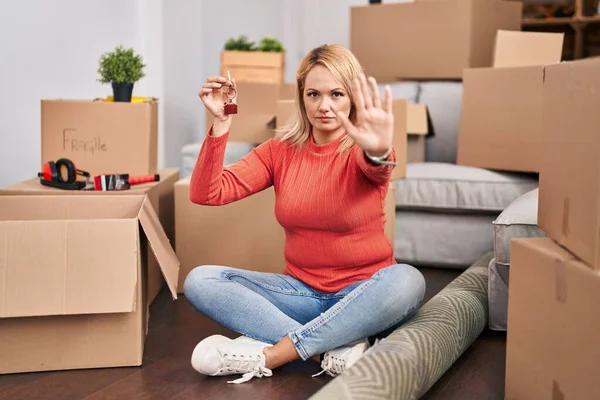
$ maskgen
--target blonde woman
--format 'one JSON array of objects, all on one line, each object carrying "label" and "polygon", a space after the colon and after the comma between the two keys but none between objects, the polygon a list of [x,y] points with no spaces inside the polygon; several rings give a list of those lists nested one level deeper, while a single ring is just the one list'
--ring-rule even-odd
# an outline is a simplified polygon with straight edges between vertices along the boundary
[{"label": "blonde woman", "polygon": [[337,45],[324,45],[309,51],[297,70],[297,119],[273,138],[263,143],[234,165],[224,168],[223,162],[232,116],[224,114],[224,103],[228,101],[223,89],[235,87],[235,82],[222,77],[208,77],[198,95],[215,118],[201,148],[191,179],[189,200],[198,204],[217,206],[231,203],[273,186],[276,194],[275,215],[285,232],[285,269],[283,274],[248,271],[229,266],[204,265],[193,269],[186,278],[184,288],[185,297],[201,313],[242,336],[236,339],[215,335],[202,340],[193,351],[190,363],[199,373],[212,376],[242,374],[242,378],[229,382],[240,383],[255,377],[272,376],[272,370],[296,359],[317,361],[329,375],[335,376],[351,366],[370,346],[369,339],[386,336],[416,311],[423,300],[426,282],[420,272],[411,266],[395,262],[392,245],[384,232],[385,215],[383,207],[396,157],[392,144],[394,121],[390,86],[386,86],[384,100],[380,98],[375,79],[366,79],[357,60],[349,50]]}]

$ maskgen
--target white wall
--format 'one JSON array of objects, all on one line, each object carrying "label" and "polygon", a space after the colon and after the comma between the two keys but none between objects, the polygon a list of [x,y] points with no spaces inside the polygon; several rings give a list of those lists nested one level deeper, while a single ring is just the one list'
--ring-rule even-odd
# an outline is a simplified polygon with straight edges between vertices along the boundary
[{"label": "white wall", "polygon": [[138,48],[139,43],[135,27],[137,2],[132,1],[110,0],[64,0],[56,1],[34,0],[0,0],[0,112],[0,185],[10,184],[35,176],[40,169],[40,100],[44,98],[92,98],[109,94],[110,87],[101,85],[96,81],[98,60],[101,53],[120,44]]},{"label": "white wall", "polygon": [[110,86],[98,84],[96,71],[100,54],[120,44],[134,48],[144,56],[147,76],[135,85],[134,95],[157,96],[160,100],[159,165],[179,167],[181,146],[199,141],[204,133],[204,108],[196,95],[206,76],[218,73],[220,52],[224,43],[228,38],[244,34],[257,41],[267,35],[278,36],[288,49],[286,81],[293,82],[298,62],[310,48],[323,43],[339,43],[348,46],[349,26],[349,6],[368,4],[366,0],[61,0],[0,0],[0,138],[0,187],[36,176],[40,166],[40,100],[46,98],[93,98],[111,95]]}]

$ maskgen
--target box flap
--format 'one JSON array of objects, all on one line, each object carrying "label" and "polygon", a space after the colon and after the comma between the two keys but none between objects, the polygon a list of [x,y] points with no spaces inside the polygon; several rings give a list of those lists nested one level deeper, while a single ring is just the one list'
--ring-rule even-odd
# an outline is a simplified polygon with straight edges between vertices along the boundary
[{"label": "box flap", "polygon": [[57,315],[117,313],[132,312],[136,310],[138,275],[138,260],[137,243],[139,230],[137,220],[133,218],[116,220],[24,220],[0,221],[0,318]]},{"label": "box flap", "polygon": [[413,103],[407,102],[407,134],[416,135],[426,135],[429,133],[428,118],[428,111],[426,105],[422,104]]},{"label": "box flap", "polygon": [[507,67],[536,66],[557,63],[561,61],[564,38],[564,33],[538,32],[519,31],[497,30],[493,64],[494,68]]},{"label": "box flap", "polygon": [[104,193],[92,196],[85,196],[74,194],[50,195],[36,194],[26,195],[17,194],[9,196],[0,196],[0,221],[17,220],[75,220],[120,219],[124,218],[135,219],[146,196],[145,194],[126,194],[118,196],[109,195]]},{"label": "box flap", "polygon": [[150,244],[150,246],[157,260],[165,279],[174,299],[177,299],[177,287],[179,275],[179,269],[180,263],[160,222],[148,198],[143,201],[138,217]]}]

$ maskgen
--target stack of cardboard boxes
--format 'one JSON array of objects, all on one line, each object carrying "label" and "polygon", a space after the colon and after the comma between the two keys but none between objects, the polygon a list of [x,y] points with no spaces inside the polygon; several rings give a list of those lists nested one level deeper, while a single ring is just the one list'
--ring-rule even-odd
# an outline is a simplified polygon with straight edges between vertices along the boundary
[{"label": "stack of cardboard boxes", "polygon": [[[352,7],[350,21],[350,48],[362,64],[367,74],[375,77],[380,84],[406,80],[413,81],[436,80],[462,80],[464,68],[492,67],[494,45],[497,29],[520,31],[521,27],[522,4],[515,2],[492,0],[481,1],[469,0],[458,0],[450,2],[443,0],[418,0],[410,3],[380,4]],[[425,162],[426,138],[434,136],[433,125],[413,127],[413,121],[421,119],[423,114],[428,115],[425,105],[408,104],[407,122],[408,126],[408,149],[407,162]],[[401,100],[395,100],[394,111],[403,106]]]},{"label": "stack of cardboard boxes", "polygon": [[509,293],[506,374],[506,399],[593,399],[600,398],[598,375],[600,371],[600,354],[595,331],[600,328],[600,314],[597,309],[600,299],[600,140],[598,133],[600,122],[597,106],[600,102],[600,57],[570,62],[556,63],[543,66],[543,81],[540,86],[542,102],[542,140],[538,149],[540,178],[538,205],[538,226],[548,237],[514,239],[511,243],[511,265]]},{"label": "stack of cardboard boxes", "polygon": [[597,376],[600,371],[600,356],[595,338],[596,327],[600,329],[600,316],[595,307],[600,299],[600,137],[597,132],[600,121],[596,110],[600,101],[600,58],[561,62],[564,34],[533,32],[520,32],[522,3],[497,0],[418,0],[413,3],[383,4],[353,8],[351,14],[351,47],[369,73],[382,82],[400,80],[446,79],[463,80],[463,90],[458,143],[457,164],[518,173],[539,173],[538,225],[547,237],[513,239],[511,243],[505,398],[510,399],[529,399],[600,398]]},{"label": "stack of cardboard boxes", "polygon": [[175,299],[179,262],[170,242],[174,239],[173,212],[173,185],[180,178],[178,169],[157,170],[157,139],[158,104],[154,98],[142,102],[116,103],[99,100],[45,100],[41,102],[41,165],[63,158],[71,160],[78,169],[89,172],[92,177],[103,174],[160,175],[160,182],[135,185],[129,190],[105,192],[61,189],[45,186],[36,178],[2,188],[0,194],[0,372],[5,373],[141,365],[149,316],[149,307],[165,282]]}]

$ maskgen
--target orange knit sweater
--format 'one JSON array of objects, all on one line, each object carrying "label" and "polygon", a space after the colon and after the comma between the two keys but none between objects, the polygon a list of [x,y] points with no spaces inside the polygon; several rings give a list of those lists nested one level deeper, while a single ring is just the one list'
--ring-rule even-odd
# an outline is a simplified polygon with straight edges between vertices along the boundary
[{"label": "orange knit sweater", "polygon": [[[213,137],[211,127],[202,146],[191,178],[189,199],[194,203],[214,206],[227,204],[261,191],[273,185],[276,197],[275,215],[285,232],[285,272],[320,292],[333,293],[357,281],[366,279],[380,269],[395,263],[392,246],[384,231],[385,216],[384,203],[393,167],[371,164],[357,144],[348,152],[340,153],[336,151],[341,138],[325,145],[317,145],[312,138],[301,149],[275,139],[271,139],[259,145],[236,164],[223,168],[225,150],[229,132],[220,137]],[[395,153],[391,153],[390,160],[395,160]]]}]

